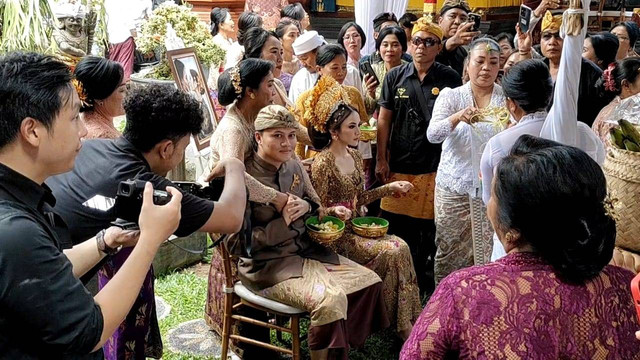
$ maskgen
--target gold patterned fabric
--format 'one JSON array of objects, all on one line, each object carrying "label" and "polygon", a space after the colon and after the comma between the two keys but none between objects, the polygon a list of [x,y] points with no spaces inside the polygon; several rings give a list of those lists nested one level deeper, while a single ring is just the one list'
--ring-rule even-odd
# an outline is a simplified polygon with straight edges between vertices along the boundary
[{"label": "gold patterned fabric", "polygon": [[[383,293],[389,318],[399,332],[410,328],[420,314],[421,306],[415,270],[409,248],[405,241],[396,236],[388,235],[374,239],[364,238],[352,232],[350,225],[348,225],[343,238],[337,241],[334,249],[340,254],[375,271],[383,280]],[[352,174],[342,174],[335,164],[335,158],[329,150],[324,150],[315,156],[312,168],[312,181],[324,207],[343,205],[353,210],[358,209],[356,216],[363,215],[362,207],[386,195],[392,194],[388,185],[366,191],[364,189],[364,181],[363,164],[361,156],[357,150],[348,149],[354,160],[356,169]]]},{"label": "gold patterned fabric", "polygon": [[399,181],[407,181],[413,184],[413,189],[404,194],[388,196],[382,199],[381,204],[381,209],[396,214],[409,216],[414,218],[425,219],[434,219],[434,194],[436,173],[432,173],[415,175],[408,174],[392,173],[388,182]]},{"label": "gold patterned fabric", "polygon": [[562,25],[562,19],[563,21],[562,15],[558,15],[554,16],[550,11],[546,11],[546,12],[542,20],[541,27],[541,32],[559,32]]},{"label": "gold patterned fabric", "polygon": [[434,277],[437,284],[450,273],[460,269],[475,265],[482,265],[489,262],[491,258],[493,230],[489,221],[486,216],[486,208],[480,198],[473,198],[466,194],[459,194],[436,187],[435,213],[436,233],[435,243],[437,248],[435,257],[434,272]]},{"label": "gold patterned fabric", "polygon": [[347,317],[347,295],[353,293],[380,282],[380,278],[372,271],[340,255],[340,265],[324,263],[310,259],[305,259],[303,264],[302,277],[291,278],[258,292],[263,296],[310,312],[311,325],[316,326],[324,325]]},{"label": "gold patterned fabric", "polygon": [[418,32],[423,31],[430,33],[436,36],[439,40],[443,40],[443,32],[442,28],[438,25],[434,23],[427,17],[422,17],[416,21],[412,29],[412,36]]}]

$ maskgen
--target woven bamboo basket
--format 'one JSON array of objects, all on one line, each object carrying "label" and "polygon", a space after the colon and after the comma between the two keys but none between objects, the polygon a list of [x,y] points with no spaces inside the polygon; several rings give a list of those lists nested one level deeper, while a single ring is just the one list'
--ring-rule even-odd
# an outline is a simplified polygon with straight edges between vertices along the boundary
[{"label": "woven bamboo basket", "polygon": [[640,153],[620,149],[611,147],[608,152],[604,166],[604,171],[607,181],[607,186],[612,198],[617,200],[615,208],[618,215],[618,220],[616,226],[617,232],[616,245],[620,247],[637,253],[640,252]]}]

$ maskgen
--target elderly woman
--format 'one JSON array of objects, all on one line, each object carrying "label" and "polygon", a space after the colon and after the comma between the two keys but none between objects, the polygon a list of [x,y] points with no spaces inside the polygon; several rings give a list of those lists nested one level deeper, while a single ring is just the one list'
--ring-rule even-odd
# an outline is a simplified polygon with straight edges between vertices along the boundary
[{"label": "elderly woman", "polygon": [[74,75],[80,99],[82,103],[81,110],[81,119],[85,122],[88,132],[84,139],[99,138],[115,139],[121,135],[114,125],[113,121],[115,117],[125,115],[123,101],[126,94],[126,87],[123,68],[119,63],[100,57],[89,56],[82,59],[75,68]]},{"label": "elderly woman", "polygon": [[354,68],[359,68],[359,62],[361,58],[361,50],[366,42],[366,36],[363,29],[355,22],[348,22],[343,25],[338,35],[338,44],[345,49],[348,55],[347,64],[356,67]]},{"label": "elderly woman", "polygon": [[500,67],[500,47],[493,39],[483,38],[473,42],[470,47],[467,71],[471,81],[454,89],[443,89],[436,100],[432,117],[427,130],[428,140],[432,143],[443,143],[441,159],[436,176],[435,203],[436,247],[434,274],[436,283],[455,270],[475,264],[482,264],[488,262],[491,249],[492,229],[485,216],[485,211],[480,195],[481,183],[478,175],[480,171],[480,159],[486,142],[504,127],[509,118],[505,105],[505,100],[501,87],[495,83]]},{"label": "elderly woman", "polygon": [[615,122],[608,122],[612,120],[614,121],[618,119],[610,119],[614,111],[621,101],[637,94],[640,93],[640,58],[636,57],[629,57],[614,63],[604,71],[603,76],[597,85],[604,94],[616,96],[611,102],[601,110],[593,124],[592,128],[606,146],[610,146],[610,138],[609,131],[612,127],[617,126]]},{"label": "elderly woman", "polygon": [[441,359],[447,357],[474,359],[482,357],[489,359],[517,358],[522,359],[585,359],[601,353],[603,358],[620,359],[637,359],[640,352],[640,342],[636,341],[634,334],[638,326],[633,302],[628,289],[634,274],[623,268],[607,265],[612,255],[616,233],[613,209],[607,199],[605,178],[600,166],[582,150],[524,134],[516,143],[508,156],[501,161],[497,168],[487,213],[508,255],[492,264],[457,271],[442,281],[423,311],[400,355],[400,359]]},{"label": "elderly woman", "polygon": [[640,37],[640,29],[636,23],[632,21],[626,21],[616,25],[611,29],[611,33],[618,37],[619,42],[619,46],[616,57],[617,60],[621,60],[627,57],[635,57],[639,56],[635,51],[635,45],[639,35]]},{"label": "elderly woman", "polygon": [[305,233],[305,220],[317,212],[319,204],[308,198],[307,184],[296,180],[304,176],[305,171],[300,163],[293,158],[298,125],[292,114],[282,106],[272,104],[262,109],[258,114],[254,124],[257,150],[247,161],[247,172],[266,186],[289,194],[287,204],[281,213],[274,205],[251,202],[251,253],[246,252],[243,241],[232,237],[228,242],[231,252],[241,257],[238,263],[238,275],[244,285],[260,295],[309,311],[311,319],[308,341],[312,359],[347,358],[348,347],[362,347],[368,335],[388,325],[382,294],[382,285],[378,276],[372,271],[337,254],[309,238]]},{"label": "elderly woman", "polygon": [[[336,207],[348,209],[346,213],[341,211],[338,215],[346,221],[356,217],[367,215],[364,207],[374,201],[390,195],[404,196],[413,187],[409,181],[395,181],[375,189],[365,190],[365,180],[362,155],[354,148],[358,146],[360,133],[360,114],[344,100],[350,98],[343,87],[330,77],[321,77],[306,105],[310,108],[304,114],[307,127],[315,149],[323,149],[314,159],[312,167],[312,183],[318,194],[324,207],[331,211],[335,211]],[[407,243],[397,236],[387,235],[374,239],[366,238],[355,234],[349,226],[335,248],[340,254],[375,271],[383,279],[384,289],[384,298],[389,316],[399,337],[406,339],[419,312],[420,304],[419,292],[412,257]]]}]

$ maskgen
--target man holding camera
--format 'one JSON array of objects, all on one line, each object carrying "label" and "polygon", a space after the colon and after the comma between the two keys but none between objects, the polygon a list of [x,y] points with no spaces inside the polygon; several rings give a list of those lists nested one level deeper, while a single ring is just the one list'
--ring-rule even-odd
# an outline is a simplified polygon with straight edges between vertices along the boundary
[{"label": "man holding camera", "polygon": [[473,39],[481,33],[473,28],[474,22],[469,20],[470,8],[466,0],[446,0],[441,7],[438,23],[444,32],[444,37],[442,49],[436,59],[437,62],[451,67],[461,76],[463,76],[464,61],[467,56],[467,50],[463,47],[470,44]]},{"label": "man holding camera", "polygon": [[[124,105],[127,121],[122,137],[114,140],[86,140],[71,172],[54,177],[47,182],[58,199],[55,209],[68,224],[73,242],[78,243],[108,227],[110,223],[119,218],[131,221],[135,214],[127,218],[124,214],[136,211],[135,203],[123,209],[117,205],[107,210],[90,208],[82,204],[96,197],[115,198],[121,182],[132,179],[150,181],[159,191],[173,183],[163,177],[181,162],[191,136],[201,132],[203,119],[200,103],[188,94],[171,86],[151,85],[135,89],[125,100]],[[243,221],[246,198],[244,179],[244,165],[237,158],[220,162],[213,172],[218,175],[225,175],[223,192],[217,202],[195,196],[189,193],[183,193],[180,224],[174,234],[178,236],[186,236],[194,232],[233,233],[239,230]],[[151,357],[162,356],[162,347],[155,309],[152,268],[148,274],[139,297],[121,328],[116,332],[109,348],[105,348],[106,359],[121,359],[126,348],[134,347],[137,355],[144,354]],[[107,248],[107,252],[111,254],[98,274],[99,286],[105,286],[128,258],[128,251],[117,254],[118,249]]]},{"label": "man holding camera", "polygon": [[[99,241],[94,237],[72,247],[65,222],[52,210],[56,200],[44,182],[48,177],[71,170],[87,130],[78,116],[80,101],[71,82],[71,75],[66,65],[51,57],[33,53],[10,53],[0,58],[0,310],[0,359],[103,359],[101,347],[121,323],[137,297],[146,273],[159,246],[179,225],[182,194],[174,188],[166,188],[173,198],[166,206],[157,206],[151,201],[152,187],[146,184],[139,221],[140,235],[128,260],[108,285],[93,298],[77,278],[103,259],[105,254],[99,250]],[[132,240],[127,236],[120,236],[116,230],[107,242],[108,246],[118,246]]]}]

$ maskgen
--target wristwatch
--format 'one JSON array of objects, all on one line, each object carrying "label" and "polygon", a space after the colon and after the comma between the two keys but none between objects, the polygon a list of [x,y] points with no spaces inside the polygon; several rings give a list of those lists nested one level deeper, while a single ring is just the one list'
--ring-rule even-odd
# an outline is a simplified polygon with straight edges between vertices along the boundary
[{"label": "wristwatch", "polygon": [[106,233],[106,230],[102,229],[96,236],[98,250],[107,255],[113,255],[119,252],[122,247],[123,246],[119,246],[116,248],[112,248],[108,246],[107,245],[105,241],[104,237]]}]

